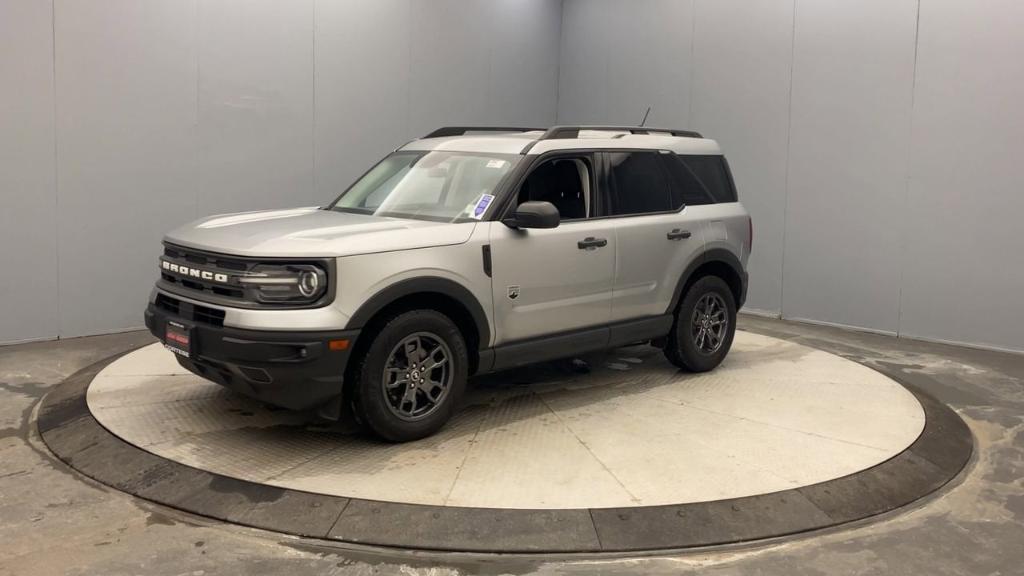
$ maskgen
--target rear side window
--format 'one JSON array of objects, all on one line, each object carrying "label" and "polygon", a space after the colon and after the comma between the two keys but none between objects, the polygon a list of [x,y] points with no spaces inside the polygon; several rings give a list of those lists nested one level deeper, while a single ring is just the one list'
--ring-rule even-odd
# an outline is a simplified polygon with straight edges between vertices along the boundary
[{"label": "rear side window", "polygon": [[723,156],[714,155],[683,155],[676,158],[698,179],[705,189],[707,194],[711,198],[710,202],[716,203],[737,202],[736,192]]},{"label": "rear side window", "polygon": [[707,188],[693,172],[690,168],[684,164],[681,157],[674,154],[661,154],[667,170],[671,177],[672,190],[671,190],[673,206],[677,209],[684,205],[699,205],[712,204],[716,202]]},{"label": "rear side window", "polygon": [[673,209],[669,182],[658,153],[645,151],[641,152],[622,152],[608,153],[609,167],[609,181],[611,185],[610,215],[623,215],[665,212]]}]

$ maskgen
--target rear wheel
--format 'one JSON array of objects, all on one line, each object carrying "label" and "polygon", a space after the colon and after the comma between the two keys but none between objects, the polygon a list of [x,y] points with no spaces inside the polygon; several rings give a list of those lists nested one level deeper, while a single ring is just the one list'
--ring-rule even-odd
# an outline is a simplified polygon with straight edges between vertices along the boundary
[{"label": "rear wheel", "polygon": [[401,442],[423,438],[439,430],[451,416],[466,384],[468,368],[468,356],[464,339],[455,324],[443,314],[432,310],[414,310],[399,314],[386,321],[374,337],[354,374],[358,380],[353,387],[355,394],[355,408],[361,420],[378,435],[390,441]]},{"label": "rear wheel", "polygon": [[708,371],[718,366],[728,353],[734,337],[736,320],[736,305],[731,291],[725,281],[716,276],[706,276],[699,279],[688,289],[675,313],[675,319],[664,349],[665,356],[676,366],[694,372]]}]

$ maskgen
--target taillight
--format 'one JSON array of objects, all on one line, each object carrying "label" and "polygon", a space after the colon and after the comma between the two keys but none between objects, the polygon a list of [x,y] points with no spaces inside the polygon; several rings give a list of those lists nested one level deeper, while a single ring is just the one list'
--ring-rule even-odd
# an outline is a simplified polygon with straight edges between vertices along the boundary
[{"label": "taillight", "polygon": [[752,217],[748,217],[748,254],[751,250],[752,252],[753,234]]}]

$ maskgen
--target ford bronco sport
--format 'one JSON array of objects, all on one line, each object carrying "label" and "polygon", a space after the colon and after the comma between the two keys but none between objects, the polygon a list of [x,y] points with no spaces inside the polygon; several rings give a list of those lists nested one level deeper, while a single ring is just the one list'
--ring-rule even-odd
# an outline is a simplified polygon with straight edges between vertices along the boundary
[{"label": "ford bronco sport", "polygon": [[432,434],[450,418],[469,376],[641,342],[661,347],[671,364],[693,372],[715,368],[729,351],[747,286],[746,264],[753,240],[750,218],[738,200],[728,166],[715,142],[690,131],[638,127],[558,126],[547,129],[445,127],[386,156],[328,206],[210,216],[171,232],[165,238],[159,276],[144,317],[148,327],[193,373],[265,402],[292,409],[316,409],[329,418],[339,418],[344,406],[385,440],[408,441]]}]

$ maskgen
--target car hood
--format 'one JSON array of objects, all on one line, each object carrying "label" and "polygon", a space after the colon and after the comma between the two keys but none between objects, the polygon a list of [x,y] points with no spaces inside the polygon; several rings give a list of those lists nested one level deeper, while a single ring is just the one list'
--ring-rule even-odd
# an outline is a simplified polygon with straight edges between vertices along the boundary
[{"label": "car hood", "polygon": [[261,257],[332,257],[457,244],[468,241],[476,222],[454,224],[346,213],[312,207],[295,209],[248,212],[207,217],[176,229],[166,235],[165,240],[170,243],[219,253]]}]

